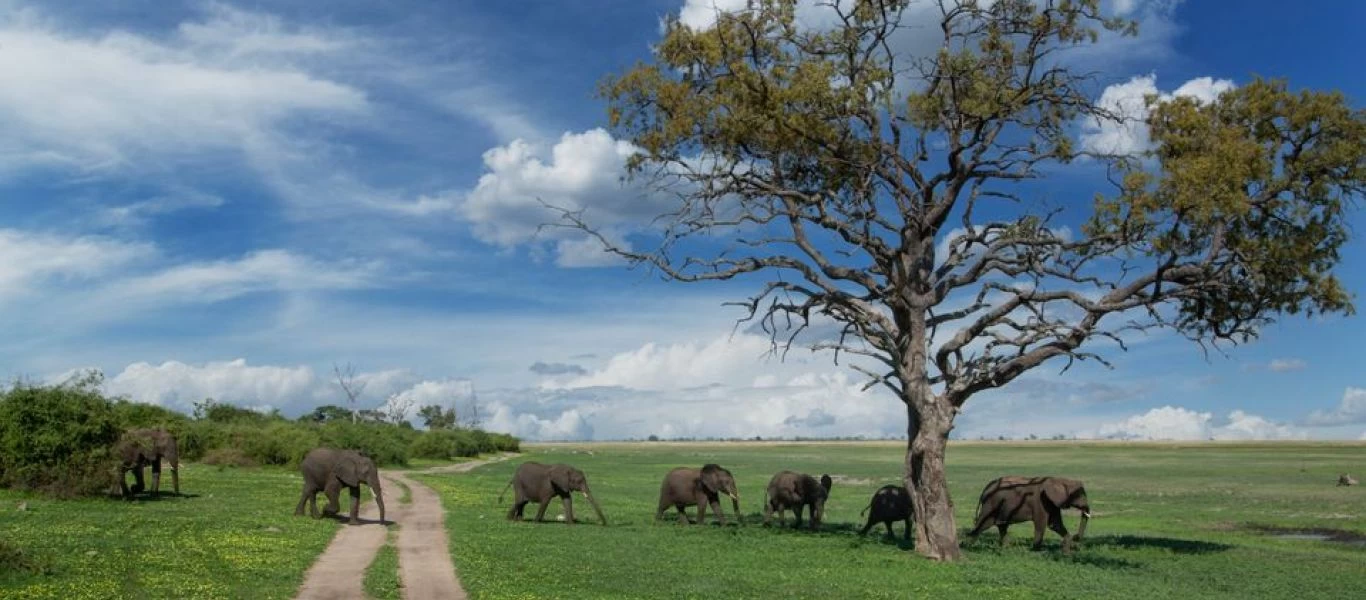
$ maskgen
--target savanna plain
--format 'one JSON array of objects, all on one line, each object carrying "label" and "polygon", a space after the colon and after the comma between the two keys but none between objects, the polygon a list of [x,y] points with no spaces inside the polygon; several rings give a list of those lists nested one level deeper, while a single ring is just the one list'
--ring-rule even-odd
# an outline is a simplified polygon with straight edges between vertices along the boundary
[{"label": "savanna plain", "polygon": [[[1366,488],[1334,486],[1338,473],[1364,471],[1366,443],[1216,443],[960,442],[949,445],[948,475],[960,533],[970,528],[977,497],[986,481],[1004,474],[1061,475],[1085,481],[1094,517],[1075,553],[1062,554],[1059,537],[1049,532],[1042,552],[1028,550],[1032,528],[1027,522],[1012,526],[1009,545],[1000,549],[994,529],[965,544],[965,561],[935,564],[913,555],[898,523],[890,540],[880,525],[861,538],[862,510],[877,487],[897,481],[905,446],[897,443],[670,443],[528,444],[520,456],[459,474],[416,474],[413,478],[438,490],[446,509],[451,553],[463,585],[473,598],[907,598],[1113,598],[1344,598],[1366,589]],[[340,524],[291,516],[301,482],[296,472],[275,468],[225,468],[191,464],[181,470],[185,496],[129,502],[103,499],[53,500],[0,489],[0,533],[23,554],[4,558],[11,567],[0,573],[0,596],[7,598],[289,598]],[[603,528],[581,497],[576,499],[576,527],[553,520],[561,506],[553,501],[544,523],[505,521],[511,494],[497,500],[517,464],[527,460],[569,463],[584,470],[610,524]],[[732,470],[739,484],[744,524],[681,526],[670,516],[653,522],[660,480],[670,468],[716,462]],[[820,531],[761,526],[764,488],[772,473],[784,469],[831,475],[835,480]],[[380,554],[367,577],[366,591],[376,597],[401,597],[392,552]],[[1067,525],[1074,532],[1078,514],[1066,512]]]}]

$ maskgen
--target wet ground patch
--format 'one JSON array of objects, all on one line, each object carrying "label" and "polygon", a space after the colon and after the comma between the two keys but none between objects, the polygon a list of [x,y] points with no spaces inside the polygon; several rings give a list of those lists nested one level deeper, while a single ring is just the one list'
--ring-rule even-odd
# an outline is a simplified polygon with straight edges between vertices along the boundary
[{"label": "wet ground patch", "polygon": [[1362,548],[1366,548],[1366,534],[1347,530],[1328,528],[1308,528],[1286,527],[1257,524],[1249,524],[1245,528],[1261,534],[1279,539],[1335,543]]}]

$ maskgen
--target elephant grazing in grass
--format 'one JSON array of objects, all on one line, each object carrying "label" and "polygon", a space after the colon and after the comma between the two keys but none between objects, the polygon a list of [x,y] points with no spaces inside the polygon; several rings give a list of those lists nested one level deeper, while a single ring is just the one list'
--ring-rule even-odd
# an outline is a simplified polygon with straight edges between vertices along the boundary
[{"label": "elephant grazing in grass", "polygon": [[339,494],[341,487],[345,486],[350,491],[351,505],[348,524],[355,525],[360,523],[358,516],[360,501],[360,484],[365,483],[370,487],[380,512],[380,523],[385,524],[385,506],[377,468],[371,459],[353,450],[343,450],[327,448],[318,448],[309,452],[301,463],[300,468],[304,480],[302,493],[294,514],[298,516],[303,514],[305,503],[309,503],[311,516],[317,519],[319,515],[316,504],[316,494],[321,490],[329,500],[323,514],[336,514],[339,510]]},{"label": "elephant grazing in grass", "polygon": [[768,524],[774,511],[778,512],[779,525],[783,525],[785,509],[793,509],[795,516],[794,527],[799,528],[801,524],[803,507],[808,507],[810,518],[810,529],[814,530],[818,528],[823,518],[825,505],[833,482],[829,475],[822,475],[819,482],[810,475],[788,471],[781,471],[771,478],[766,491],[764,525]]},{"label": "elephant grazing in grass", "polygon": [[897,521],[904,521],[905,526],[904,539],[910,541],[913,509],[910,497],[906,487],[899,485],[885,485],[874,493],[869,504],[861,514],[868,513],[868,520],[860,532],[860,536],[865,536],[873,526],[879,523],[885,524],[887,537],[894,537],[892,524]]},{"label": "elephant grazing in grass", "polygon": [[660,489],[656,520],[661,519],[668,508],[673,506],[677,509],[680,522],[686,522],[685,506],[697,505],[697,524],[704,524],[707,506],[711,507],[721,525],[725,525],[725,518],[719,503],[719,495],[724,494],[732,500],[734,513],[737,523],[743,522],[739,506],[738,489],[730,471],[714,463],[708,463],[700,469],[685,467],[679,467],[672,470],[665,476]]},{"label": "elephant grazing in grass", "polygon": [[[135,429],[125,432],[115,447],[115,453],[120,461],[119,484],[123,496],[128,498],[145,490],[143,467],[150,465],[152,470],[152,495],[158,495],[161,473],[161,461],[165,458],[171,471],[173,490],[176,495],[180,494],[178,474],[179,464],[177,440],[173,435],[163,429]],[[126,476],[129,469],[134,472],[135,483],[131,490],[126,483]]]},{"label": "elephant grazing in grass", "polygon": [[[1063,538],[1063,552],[1069,552],[1071,540],[1079,541],[1083,536],[1090,517],[1089,502],[1082,481],[1056,477],[1005,476],[989,482],[980,495],[975,527],[968,535],[973,539],[994,523],[998,528],[1001,546],[1005,545],[1009,524],[1032,520],[1035,529],[1032,550],[1041,549],[1045,528],[1050,528]],[[1082,518],[1075,538],[1069,538],[1068,532],[1062,521],[1061,510],[1074,507],[1082,512]]]},{"label": "elephant grazing in grass", "polygon": [[539,506],[535,519],[538,522],[542,521],[552,497],[562,498],[565,520],[569,524],[573,525],[572,493],[578,491],[589,501],[602,524],[607,526],[607,521],[590,490],[583,472],[575,467],[563,464],[547,465],[535,462],[525,462],[518,466],[512,478],[500,494],[499,499],[500,504],[508,486],[514,489],[514,501],[506,518],[517,521],[522,519],[525,505],[530,502],[537,502]]}]

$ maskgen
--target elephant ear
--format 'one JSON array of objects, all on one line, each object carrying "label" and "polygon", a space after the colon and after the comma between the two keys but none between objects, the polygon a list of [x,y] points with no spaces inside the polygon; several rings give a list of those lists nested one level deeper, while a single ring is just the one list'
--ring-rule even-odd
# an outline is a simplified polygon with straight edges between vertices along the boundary
[{"label": "elephant ear", "polygon": [[699,475],[696,481],[696,486],[704,492],[708,494],[716,493],[718,489],[717,480],[717,474],[713,471],[704,471]]},{"label": "elephant ear", "polygon": [[570,469],[564,468],[553,468],[550,473],[550,478],[552,485],[560,491],[565,492],[573,491],[570,485]]},{"label": "elephant ear", "polygon": [[1042,484],[1042,496],[1046,501],[1059,508],[1065,508],[1069,505],[1073,490],[1073,486],[1067,481],[1055,479],[1051,479]]},{"label": "elephant ear", "polygon": [[365,470],[361,460],[352,456],[344,456],[339,458],[334,468],[334,475],[344,484],[349,487],[353,487],[359,485],[360,479]]}]

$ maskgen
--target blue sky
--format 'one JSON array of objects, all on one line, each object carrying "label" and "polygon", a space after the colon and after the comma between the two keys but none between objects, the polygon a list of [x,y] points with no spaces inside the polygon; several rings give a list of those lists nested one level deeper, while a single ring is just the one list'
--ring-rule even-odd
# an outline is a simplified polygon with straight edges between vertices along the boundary
[{"label": "blue sky", "polygon": [[[618,232],[635,232],[658,203],[617,182],[630,146],[605,130],[605,109],[594,92],[601,78],[646,58],[662,17],[674,13],[705,27],[710,0],[533,2],[335,1],[230,3],[121,0],[98,3],[0,2],[0,259],[0,375],[55,381],[78,367],[103,369],[109,391],[181,409],[204,397],[296,414],[340,397],[329,377],[333,363],[353,362],[368,383],[363,402],[466,403],[473,386],[487,425],[532,438],[612,438],[662,436],[895,435],[905,430],[901,405],[823,357],[794,352],[785,363],[763,358],[767,340],[732,329],[736,311],[720,305],[752,289],[744,285],[674,285],[616,265],[580,239],[535,227],[546,219],[535,198],[584,207]],[[1168,334],[1152,334],[1113,359],[1115,371],[1087,365],[1061,376],[1052,364],[969,403],[954,434],[964,437],[1032,434],[1170,438],[1366,437],[1366,377],[1357,351],[1366,331],[1362,318],[1284,319],[1253,344],[1210,355]],[[1349,1],[1310,9],[1281,2],[1210,3],[1173,0],[1114,0],[1105,5],[1142,21],[1138,39],[1107,40],[1075,60],[1098,73],[1096,96],[1122,103],[1146,92],[1208,96],[1258,75],[1286,77],[1294,87],[1339,88],[1359,107],[1366,94],[1357,59],[1366,6]],[[1045,185],[1054,198],[1090,198],[1095,174],[1078,165]],[[1342,279],[1353,292],[1366,291],[1366,242],[1355,238],[1344,251]],[[1077,125],[1078,136],[1097,143],[1142,144],[1140,133]]]}]

